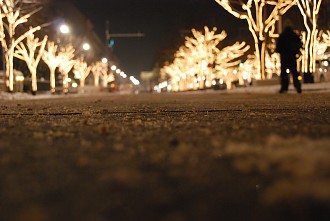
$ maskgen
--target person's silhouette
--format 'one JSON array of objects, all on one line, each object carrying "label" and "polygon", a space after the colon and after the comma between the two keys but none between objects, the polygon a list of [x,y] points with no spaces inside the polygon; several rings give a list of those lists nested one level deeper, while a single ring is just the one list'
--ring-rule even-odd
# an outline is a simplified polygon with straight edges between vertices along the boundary
[{"label": "person's silhouette", "polygon": [[280,54],[281,62],[281,73],[280,77],[281,81],[281,86],[280,93],[285,93],[288,91],[289,83],[289,74],[292,74],[294,86],[298,93],[302,93],[301,84],[299,78],[300,75],[297,70],[297,56],[300,52],[302,45],[301,41],[298,35],[294,32],[292,28],[288,26],[284,30],[277,40],[276,51]]}]

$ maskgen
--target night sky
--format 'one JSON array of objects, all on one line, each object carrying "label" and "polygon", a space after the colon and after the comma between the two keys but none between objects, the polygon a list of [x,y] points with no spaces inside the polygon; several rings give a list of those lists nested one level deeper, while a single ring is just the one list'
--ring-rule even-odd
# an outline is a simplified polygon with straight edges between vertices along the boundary
[{"label": "night sky", "polygon": [[[108,19],[110,26],[110,33],[131,33],[142,32],[146,36],[142,38],[116,38],[113,51],[120,61],[120,68],[130,75],[139,76],[141,71],[147,71],[152,69],[155,63],[164,52],[170,50],[175,50],[178,43],[183,39],[180,33],[187,33],[193,28],[199,29],[206,25],[210,27],[216,26],[220,30],[226,30],[228,34],[228,39],[237,37],[242,31],[247,26],[245,22],[237,19],[224,10],[213,0],[69,0],[72,2],[92,21],[95,30],[101,39],[105,41],[105,32],[106,22]],[[235,39],[240,41],[245,39]]]}]

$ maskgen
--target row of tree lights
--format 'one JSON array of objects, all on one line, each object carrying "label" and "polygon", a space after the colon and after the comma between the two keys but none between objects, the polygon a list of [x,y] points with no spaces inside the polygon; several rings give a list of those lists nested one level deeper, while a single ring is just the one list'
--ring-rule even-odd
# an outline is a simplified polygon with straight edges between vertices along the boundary
[{"label": "row of tree lights", "polygon": [[[69,83],[73,81],[69,77],[69,73],[72,69],[76,79],[79,79],[82,92],[85,84],[85,80],[92,71],[94,78],[94,85],[98,87],[101,78],[103,87],[107,87],[108,83],[115,80],[113,73],[114,71],[124,78],[127,78],[127,75],[115,66],[110,67],[113,72],[108,71],[109,62],[107,58],[103,58],[89,66],[84,60],[83,55],[78,56],[77,52],[71,44],[61,45],[57,44],[53,41],[49,41],[47,36],[40,40],[34,36],[35,32],[42,28],[39,26],[31,28],[22,35],[17,37],[15,35],[16,28],[23,23],[27,23],[29,18],[41,8],[35,10],[24,15],[22,13],[22,7],[25,3],[20,1],[0,0],[0,39],[4,52],[6,68],[6,84],[9,91],[13,93],[14,77],[13,57],[15,57],[25,61],[31,74],[32,88],[33,95],[37,92],[37,66],[42,58],[50,69],[50,84],[51,92],[55,92],[56,79],[55,76],[56,68],[62,74],[63,86],[63,92],[67,94],[69,87]],[[70,28],[66,24],[62,24],[59,28],[60,34],[70,34]],[[81,45],[84,51],[92,50],[90,44],[86,42]],[[132,83],[136,85],[138,81],[135,79]],[[75,83],[71,86],[77,86]]]},{"label": "row of tree lights", "polygon": [[[303,33],[302,38],[304,45],[301,60],[301,71],[304,73],[314,73],[317,56],[317,52],[319,46],[317,37],[319,32],[317,25],[318,17],[321,6],[323,0],[280,0],[276,1],[270,0],[248,0],[244,1],[238,0],[214,0],[231,14],[237,18],[242,19],[247,21],[251,33],[255,42],[255,52],[256,60],[258,64],[257,71],[261,79],[265,78],[267,50],[265,42],[266,38],[273,38],[277,36],[274,32],[276,23],[279,21],[280,17],[288,11],[291,7],[296,6],[298,7],[301,13],[306,31]],[[272,6],[270,13],[266,16],[265,11],[269,11]]]},{"label": "row of tree lights", "polygon": [[[168,90],[176,91],[202,89],[218,83],[217,80],[228,83],[233,80],[237,80],[241,83],[247,80],[272,78],[274,74],[280,75],[280,59],[278,53],[272,53],[275,48],[275,38],[279,36],[275,32],[276,23],[282,15],[286,13],[290,8],[297,5],[303,17],[306,31],[302,33],[302,40],[305,46],[300,57],[300,68],[303,73],[314,73],[316,59],[320,58],[330,45],[330,31],[321,34],[317,27],[317,20],[322,0],[290,0],[270,1],[249,0],[245,1],[237,0],[214,0],[221,6],[237,18],[246,20],[255,43],[255,53],[252,55],[248,55],[248,59],[242,64],[238,58],[246,52],[245,43],[236,43],[237,47],[235,51],[230,45],[232,51],[228,53],[228,47],[221,50],[215,49],[217,44],[223,39],[222,33],[213,39],[214,34],[205,27],[205,34],[192,30],[195,39],[186,38],[185,46],[180,47],[176,53],[173,63],[164,66],[161,71],[161,76],[162,82],[153,89],[160,91],[165,88]],[[266,39],[273,39],[272,44],[266,46]],[[236,60],[228,55],[237,55]],[[269,14],[264,14],[266,7]]]},{"label": "row of tree lights", "polygon": [[[83,88],[84,86],[84,81],[88,75],[90,71],[94,74],[94,84],[95,86],[99,86],[100,73],[103,84],[102,86],[106,89],[108,82],[112,82],[116,79],[115,78],[113,74],[108,75],[108,74],[105,67],[108,67],[109,60],[105,57],[103,57],[99,63],[98,61],[94,66],[88,67],[86,63],[81,59],[76,63],[74,67],[76,67],[74,71],[76,75],[80,80],[80,87]],[[118,68],[117,67],[116,65],[112,65],[110,68],[111,71],[119,75],[123,78],[125,79],[127,78],[127,74]],[[64,24],[63,23],[60,27],[60,32],[63,34],[68,34],[70,33],[70,29],[68,25]],[[85,42],[82,46],[83,50],[87,51],[91,49],[91,47],[89,43]],[[134,85],[139,85],[140,83],[139,81],[132,76],[131,75],[130,79]]]},{"label": "row of tree lights", "polygon": [[[115,65],[113,65],[109,68],[118,75],[122,77],[123,79],[127,79],[127,77],[128,77],[126,73],[120,69]],[[135,86],[138,86],[140,83],[134,76],[130,76],[129,79]]]},{"label": "row of tree lights", "polygon": [[[233,81],[243,84],[250,83],[254,79],[259,79],[257,59],[255,55],[248,55],[246,61],[242,62],[238,58],[244,54],[248,48],[241,47],[245,43],[236,43],[232,46],[226,47],[216,52],[208,51],[208,58],[215,56],[219,59],[212,60],[214,65],[209,65],[205,59],[207,57],[199,56],[203,54],[200,50],[203,45],[210,48],[214,48],[214,44],[207,42],[212,38],[206,37],[209,31],[206,26],[204,38],[199,32],[196,36],[196,31],[193,32],[196,39],[193,39],[194,43],[199,42],[199,45],[195,47],[190,47],[190,53],[185,46],[191,46],[191,44],[187,43],[176,52],[174,62],[165,66],[161,70],[162,80],[160,84],[155,87],[154,90],[159,92],[165,89],[168,91],[180,91],[201,89],[224,83],[230,88]],[[274,74],[279,75],[280,73],[280,59],[278,53],[269,54],[267,51],[265,61],[265,73],[267,78],[271,78]],[[322,59],[326,50],[330,45],[330,31],[328,31],[319,36],[317,42],[318,54],[318,58]],[[199,67],[198,62],[201,61],[201,69],[198,68]],[[202,76],[196,73],[201,70]]]},{"label": "row of tree lights", "polygon": [[163,81],[154,89],[159,91],[160,89],[167,88],[167,90],[178,91],[193,90],[209,88],[217,83],[217,81],[229,83],[237,78],[234,68],[241,62],[240,58],[250,47],[244,42],[237,42],[230,46],[219,48],[219,43],[226,38],[227,34],[223,30],[220,34],[216,34],[217,29],[209,30],[209,27],[204,27],[204,33],[192,29],[193,37],[186,37],[186,41],[175,54],[175,58],[173,62],[165,66],[161,70],[161,77]]}]

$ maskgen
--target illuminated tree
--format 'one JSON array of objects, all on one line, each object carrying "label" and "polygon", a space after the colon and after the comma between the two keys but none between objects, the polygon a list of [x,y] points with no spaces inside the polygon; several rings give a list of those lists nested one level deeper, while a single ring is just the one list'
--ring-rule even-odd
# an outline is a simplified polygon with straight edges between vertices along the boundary
[{"label": "illuminated tree", "polygon": [[218,54],[219,50],[217,46],[222,40],[226,38],[227,35],[225,31],[222,31],[220,34],[216,34],[217,29],[215,27],[211,32],[208,27],[204,27],[204,33],[196,30],[192,28],[193,37],[186,37],[185,47],[189,50],[191,54],[190,56],[195,59],[196,66],[195,69],[197,74],[195,82],[197,80],[196,84],[199,88],[203,88],[206,86],[211,86],[211,76],[210,69],[213,68],[216,58],[216,54]]},{"label": "illuminated tree", "polygon": [[11,93],[13,90],[14,81],[13,68],[14,70],[13,64],[15,47],[27,37],[31,34],[38,30],[40,30],[40,26],[35,27],[30,29],[26,32],[20,36],[16,36],[16,31],[17,27],[27,22],[30,17],[42,8],[37,8],[33,10],[29,7],[28,9],[23,7],[25,4],[23,0],[16,0],[18,1],[10,0],[1,0],[0,13],[1,20],[0,27],[0,37],[5,59],[6,67],[6,86]]},{"label": "illuminated tree", "polygon": [[235,74],[241,85],[245,80],[252,80],[253,78],[256,79],[257,74],[258,76],[257,70],[258,72],[258,66],[256,57],[253,53],[253,55],[248,55],[247,60],[239,65],[237,70],[235,70],[234,74]]},{"label": "illuminated tree", "polygon": [[68,75],[75,63],[74,57],[75,55],[75,50],[71,44],[61,47],[59,53],[60,59],[61,61],[59,67],[59,71],[61,72],[63,80],[63,91],[64,93],[68,93]]},{"label": "illuminated tree", "polygon": [[47,43],[47,46],[43,54],[42,58],[45,63],[46,63],[50,70],[50,88],[52,93],[56,92],[55,91],[55,73],[57,66],[58,68],[61,62],[61,57],[59,54],[58,46],[54,44],[56,43],[53,42],[51,41]]},{"label": "illuminated tree", "polygon": [[317,39],[316,48],[317,53],[316,54],[316,59],[322,59],[324,56],[324,54],[330,45],[330,31],[325,31],[327,32],[320,31]]},{"label": "illuminated tree", "polygon": [[100,78],[106,82],[103,82],[103,86],[108,84],[108,79],[107,66],[108,64],[101,62],[97,61],[99,62],[94,63],[92,66],[91,70],[93,74],[94,78],[94,84],[95,86],[99,86],[99,82]]},{"label": "illuminated tree", "polygon": [[266,45],[266,39],[274,34],[275,23],[278,21],[280,15],[282,15],[288,10],[295,4],[295,0],[232,0],[214,0],[231,14],[240,19],[246,20],[248,24],[249,28],[254,40],[255,46],[255,51],[256,57],[258,64],[258,79],[265,79],[265,67]]},{"label": "illuminated tree", "polygon": [[45,36],[42,41],[39,41],[39,38],[35,38],[33,33],[27,36],[25,45],[22,41],[16,47],[16,49],[13,55],[19,59],[20,59],[25,61],[30,72],[31,76],[32,85],[31,89],[33,94],[36,94],[37,90],[37,67],[42,57],[44,50],[48,38],[49,37]]},{"label": "illuminated tree", "polygon": [[210,87],[215,78],[226,77],[225,73],[230,71],[233,67],[238,65],[240,62],[239,58],[249,49],[245,42],[240,43],[238,42],[233,45],[222,48],[218,47],[219,43],[226,38],[227,34],[223,31],[219,34],[216,34],[216,27],[211,32],[207,27],[203,28],[205,33],[192,29],[193,37],[187,37],[184,46],[181,46],[175,54],[175,58],[173,62],[165,66],[161,70],[162,76],[164,81],[167,77],[171,80],[169,86],[164,83],[160,86],[168,87],[172,90],[177,91],[197,89],[208,87]]},{"label": "illuminated tree", "polygon": [[315,69],[315,65],[317,50],[317,39],[318,33],[317,24],[319,11],[321,6],[322,0],[296,0],[299,9],[303,17],[304,23],[305,28],[307,33],[304,36],[304,51],[302,61],[302,73],[314,73]]},{"label": "illuminated tree", "polygon": [[233,68],[238,66],[241,62],[239,58],[243,56],[248,50],[250,47],[245,44],[247,43],[243,42],[239,43],[240,42],[236,42],[234,45],[228,46],[224,48],[217,54],[216,63],[215,69],[217,70],[219,74],[218,74],[217,78],[221,78],[220,77],[224,79],[228,82],[230,82],[230,79],[227,80],[228,76],[228,70],[232,70]]},{"label": "illuminated tree", "polygon": [[73,71],[75,75],[76,78],[79,78],[81,91],[83,92],[84,90],[85,83],[85,79],[87,78],[90,73],[92,67],[87,64],[82,58],[81,58],[77,60],[74,65],[74,69]]},{"label": "illuminated tree", "polygon": [[328,29],[328,31],[322,34],[322,36],[323,40],[328,47],[330,47],[330,32]]},{"label": "illuminated tree", "polygon": [[[5,39],[4,28],[3,23],[2,19],[3,21],[4,16],[2,12],[2,7],[0,7],[0,42],[4,41]],[[3,5],[3,1],[1,0],[0,1],[0,5]]]}]

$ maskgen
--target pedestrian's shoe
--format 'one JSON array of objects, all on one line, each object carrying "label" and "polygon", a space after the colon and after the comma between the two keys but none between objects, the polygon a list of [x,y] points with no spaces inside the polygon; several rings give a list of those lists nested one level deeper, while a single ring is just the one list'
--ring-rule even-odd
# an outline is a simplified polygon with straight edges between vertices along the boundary
[{"label": "pedestrian's shoe", "polygon": [[281,89],[281,91],[280,89],[278,93],[282,94],[287,93],[287,90],[285,90]]},{"label": "pedestrian's shoe", "polygon": [[301,94],[302,93],[302,89],[300,87],[298,90],[297,88],[297,93]]}]

